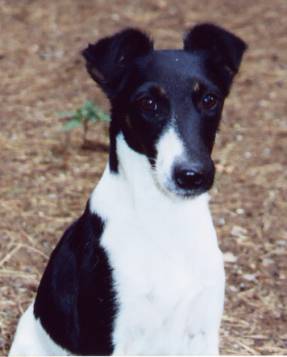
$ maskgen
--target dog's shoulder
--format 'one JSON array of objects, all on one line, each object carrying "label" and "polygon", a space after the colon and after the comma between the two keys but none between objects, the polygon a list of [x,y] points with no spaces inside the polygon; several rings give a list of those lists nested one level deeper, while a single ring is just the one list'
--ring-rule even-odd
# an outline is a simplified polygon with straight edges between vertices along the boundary
[{"label": "dog's shoulder", "polygon": [[112,348],[110,339],[112,319],[114,310],[114,296],[112,286],[112,274],[106,253],[99,242],[105,226],[104,220],[99,215],[90,212],[88,203],[85,211],[81,217],[68,228],[52,254],[39,286],[34,309],[35,318],[39,318],[43,327],[56,343],[74,353],[81,354],[109,354]]}]

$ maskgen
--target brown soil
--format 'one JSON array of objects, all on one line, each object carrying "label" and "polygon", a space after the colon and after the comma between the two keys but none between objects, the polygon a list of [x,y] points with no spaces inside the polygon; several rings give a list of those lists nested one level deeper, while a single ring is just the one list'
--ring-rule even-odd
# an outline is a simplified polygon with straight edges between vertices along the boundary
[{"label": "brown soil", "polygon": [[[221,333],[221,352],[227,354],[287,354],[287,263],[286,254],[287,242],[286,219],[287,212],[286,173],[287,104],[286,97],[287,75],[287,0],[260,1],[238,0],[124,1],[82,0],[0,0],[1,41],[0,46],[0,92],[3,100],[0,109],[0,217],[0,354],[7,354],[18,318],[33,297],[48,257],[65,227],[82,212],[89,193],[101,175],[108,155],[102,151],[81,150],[81,130],[74,130],[69,144],[61,130],[62,122],[57,115],[59,111],[75,109],[88,98],[108,108],[107,102],[86,73],[79,52],[88,43],[128,25],[143,28],[153,35],[158,47],[180,46],[183,29],[202,21],[215,22],[234,31],[248,42],[249,50],[225,108],[222,128],[217,141],[215,153],[218,174],[216,185],[212,192],[212,208],[222,249],[225,253],[227,279],[226,304]],[[107,144],[107,130],[103,123],[91,130],[89,139],[103,145]]]}]

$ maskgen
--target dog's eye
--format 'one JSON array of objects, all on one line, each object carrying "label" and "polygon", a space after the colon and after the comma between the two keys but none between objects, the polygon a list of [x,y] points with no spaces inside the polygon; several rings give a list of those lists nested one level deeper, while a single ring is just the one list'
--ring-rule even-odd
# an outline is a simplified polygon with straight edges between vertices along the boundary
[{"label": "dog's eye", "polygon": [[205,95],[204,95],[201,100],[201,104],[202,108],[206,110],[210,110],[215,109],[218,103],[218,99],[215,94],[209,93]]},{"label": "dog's eye", "polygon": [[142,111],[145,112],[155,112],[158,108],[158,106],[156,102],[150,97],[140,97],[136,102],[137,107]]}]

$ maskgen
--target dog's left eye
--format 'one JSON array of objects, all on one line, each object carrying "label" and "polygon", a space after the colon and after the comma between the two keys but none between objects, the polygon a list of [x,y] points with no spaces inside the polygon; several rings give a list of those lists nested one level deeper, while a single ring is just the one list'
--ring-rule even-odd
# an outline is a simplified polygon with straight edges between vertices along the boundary
[{"label": "dog's left eye", "polygon": [[155,112],[158,108],[158,106],[156,102],[150,97],[141,97],[143,98],[139,98],[136,102],[136,105],[141,111],[146,112]]},{"label": "dog's left eye", "polygon": [[218,99],[215,94],[209,93],[205,95],[204,95],[201,100],[201,104],[202,108],[206,110],[210,110],[215,109],[218,103]]}]

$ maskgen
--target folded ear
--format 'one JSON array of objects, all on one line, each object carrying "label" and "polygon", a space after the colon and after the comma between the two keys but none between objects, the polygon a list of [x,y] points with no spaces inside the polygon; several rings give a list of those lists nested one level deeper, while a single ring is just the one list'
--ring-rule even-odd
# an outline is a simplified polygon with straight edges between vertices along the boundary
[{"label": "folded ear", "polygon": [[110,37],[103,38],[94,44],[90,44],[82,53],[82,54],[86,61],[86,67],[91,76],[100,86],[109,97],[113,97],[120,89],[127,69],[132,62],[137,58],[146,54],[153,50],[153,44],[150,38],[142,32],[136,29],[130,28],[131,29],[126,29]]},{"label": "folded ear", "polygon": [[195,26],[187,33],[184,39],[184,49],[188,51],[201,50],[205,51],[210,54],[210,57],[219,64],[223,65],[232,77],[237,73],[239,68],[244,51],[248,48],[243,40],[231,33],[215,25],[207,23]]}]

